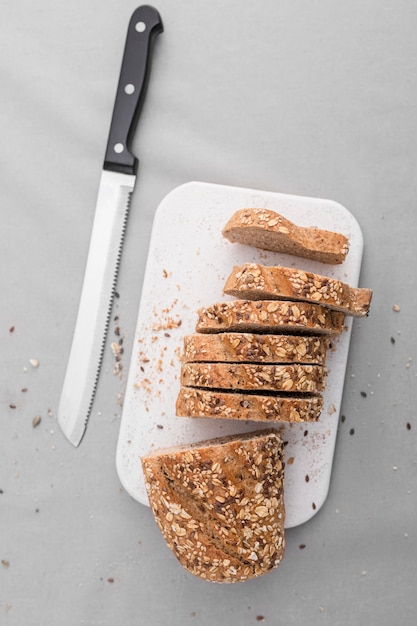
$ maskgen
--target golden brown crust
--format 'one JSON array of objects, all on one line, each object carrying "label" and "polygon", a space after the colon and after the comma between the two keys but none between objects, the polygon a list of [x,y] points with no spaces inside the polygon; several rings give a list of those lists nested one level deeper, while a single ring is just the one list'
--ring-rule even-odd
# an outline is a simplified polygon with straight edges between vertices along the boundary
[{"label": "golden brown crust", "polygon": [[344,261],[349,249],[349,240],[342,234],[316,228],[299,226],[275,212],[267,209],[257,208],[245,208],[235,212],[225,226],[222,232],[225,237],[233,243],[237,242],[259,248],[293,255],[331,264],[339,264]]},{"label": "golden brown crust", "polygon": [[180,417],[200,417],[257,421],[266,422],[314,422],[319,419],[323,405],[323,398],[319,395],[309,396],[304,394],[295,396],[286,394],[251,394],[185,387],[181,387],[176,402],[176,415]]},{"label": "golden brown crust", "polygon": [[372,296],[372,290],[351,287],[341,281],[307,271],[279,266],[264,266],[257,263],[247,263],[241,266],[235,266],[227,280],[223,292],[234,297],[255,300],[268,299],[285,299],[317,303],[352,316],[362,317],[368,315]]},{"label": "golden brown crust", "polygon": [[198,317],[195,331],[203,333],[233,331],[263,333],[286,333],[341,334],[345,317],[343,313],[332,310],[317,304],[274,300],[251,301],[247,300],[235,300],[227,302],[216,303],[207,307],[200,308],[197,313]]},{"label": "golden brown crust", "polygon": [[283,442],[276,431],[264,430],[249,434],[220,439],[154,453],[142,458],[142,464],[150,505],[156,521],[168,545],[180,562],[190,573],[209,581],[223,583],[241,582],[262,575],[277,567],[283,558],[285,548],[284,525],[285,512],[283,495],[284,477]]},{"label": "golden brown crust", "polygon": [[326,369],[321,365],[287,364],[276,365],[266,364],[228,363],[183,363],[181,370],[181,384],[186,386],[219,389],[258,391],[305,392],[312,393],[322,391],[325,385]]},{"label": "golden brown crust", "polygon": [[241,362],[264,363],[291,363],[325,364],[330,339],[326,336],[290,335],[275,335],[231,332],[213,334],[197,334],[187,335],[184,339],[183,362]]}]

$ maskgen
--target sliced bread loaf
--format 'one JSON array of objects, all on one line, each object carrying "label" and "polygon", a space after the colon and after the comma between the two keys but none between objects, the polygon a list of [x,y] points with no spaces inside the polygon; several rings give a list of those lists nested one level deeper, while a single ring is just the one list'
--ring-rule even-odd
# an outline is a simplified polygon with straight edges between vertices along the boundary
[{"label": "sliced bread loaf", "polygon": [[264,266],[257,263],[247,263],[241,266],[235,266],[227,280],[223,292],[234,297],[254,300],[271,299],[283,299],[313,302],[353,316],[362,317],[368,315],[372,296],[372,290],[351,287],[341,281],[302,270],[278,266]]},{"label": "sliced bread loaf", "polygon": [[277,567],[283,558],[285,547],[284,525],[285,513],[283,493],[284,480],[283,443],[276,430],[264,430],[245,435],[233,436],[154,452],[141,459],[150,506],[156,521],[169,547],[186,570],[205,580],[220,583],[231,583],[245,581],[264,574]]},{"label": "sliced bread loaf", "polygon": [[343,262],[349,250],[349,242],[347,237],[342,234],[316,228],[299,226],[274,211],[261,208],[246,208],[235,212],[225,226],[222,233],[229,241],[248,245],[254,247],[311,259],[330,264],[339,264]]}]

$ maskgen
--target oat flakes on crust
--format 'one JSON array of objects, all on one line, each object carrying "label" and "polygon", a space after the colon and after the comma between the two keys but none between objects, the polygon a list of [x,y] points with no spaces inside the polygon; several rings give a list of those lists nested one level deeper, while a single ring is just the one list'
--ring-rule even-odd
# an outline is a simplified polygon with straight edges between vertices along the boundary
[{"label": "oat flakes on crust", "polygon": [[283,443],[276,430],[267,430],[243,435],[229,437],[153,453],[141,459],[151,510],[168,546],[186,570],[205,580],[220,583],[232,583],[244,581],[265,574],[278,566],[284,556],[285,544],[284,526],[285,514],[283,490],[284,478]]},{"label": "oat flakes on crust", "polygon": [[216,389],[226,389],[236,391],[269,391],[313,393],[323,391],[325,385],[326,371],[324,367],[319,365],[289,364],[273,365],[238,363],[184,363],[181,368],[181,384],[185,386]]},{"label": "oat flakes on crust", "polygon": [[234,419],[244,421],[250,420],[260,422],[315,422],[319,419],[323,406],[323,399],[321,395],[303,395],[244,393],[186,387],[182,386],[179,392],[176,403],[176,416],[196,418],[203,417],[225,419]]},{"label": "oat flakes on crust", "polygon": [[216,303],[210,306],[200,308],[197,312],[196,331],[205,333],[231,331],[265,333],[280,333],[340,334],[343,328],[345,316],[343,313],[329,309],[318,304],[302,302],[271,300],[252,301],[248,300],[236,300],[232,301]]},{"label": "oat flakes on crust", "polygon": [[182,357],[182,362],[238,362],[261,363],[290,363],[325,364],[330,341],[328,336],[322,335],[280,335],[228,332],[210,334],[196,333],[184,337],[184,345]]},{"label": "oat flakes on crust", "polygon": [[340,311],[345,314],[360,317],[368,315],[373,292],[368,289],[351,287],[342,281],[303,270],[278,266],[266,266],[256,263],[247,263],[240,266],[234,267],[225,284],[224,293],[234,297],[252,300],[273,299],[279,299],[296,300],[316,303]]}]

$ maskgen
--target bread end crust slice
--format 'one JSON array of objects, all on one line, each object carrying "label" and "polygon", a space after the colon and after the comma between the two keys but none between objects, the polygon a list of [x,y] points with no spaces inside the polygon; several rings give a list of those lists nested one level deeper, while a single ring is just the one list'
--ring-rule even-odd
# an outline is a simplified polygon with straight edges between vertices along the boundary
[{"label": "bread end crust slice", "polygon": [[349,252],[349,240],[345,235],[312,227],[299,226],[281,215],[271,210],[259,208],[244,208],[235,212],[222,230],[223,236],[233,243],[239,243],[262,249],[283,253],[318,261],[329,264],[342,264]]},{"label": "bread end crust slice", "polygon": [[204,580],[220,583],[232,583],[245,581],[267,573],[279,565],[284,555],[285,545],[284,525],[285,515],[283,490],[284,484],[284,445],[276,430],[266,429],[243,435],[219,438],[192,445],[157,451],[141,459],[150,506],[156,521],[169,547],[186,570]]}]

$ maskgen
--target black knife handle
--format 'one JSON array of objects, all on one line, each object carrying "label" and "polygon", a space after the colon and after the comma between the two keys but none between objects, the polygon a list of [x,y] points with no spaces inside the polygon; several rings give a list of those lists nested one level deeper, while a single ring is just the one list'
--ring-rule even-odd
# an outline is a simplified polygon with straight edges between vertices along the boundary
[{"label": "black knife handle", "polygon": [[136,9],[132,15],[129,24],[117,91],[104,163],[104,169],[130,174],[136,174],[138,161],[131,151],[131,143],[145,94],[149,75],[151,45],[155,35],[163,31],[163,26],[159,13],[153,7],[145,5]]}]

